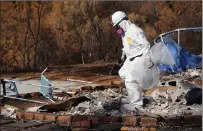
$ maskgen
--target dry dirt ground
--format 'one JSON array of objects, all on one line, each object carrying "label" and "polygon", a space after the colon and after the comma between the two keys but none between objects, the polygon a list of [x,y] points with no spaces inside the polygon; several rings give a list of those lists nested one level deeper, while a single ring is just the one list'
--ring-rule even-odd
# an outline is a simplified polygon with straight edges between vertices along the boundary
[{"label": "dry dirt ground", "polygon": [[[46,77],[51,80],[67,80],[69,77],[77,79],[87,79],[91,80],[91,77],[96,77],[100,75],[108,75],[108,74],[112,67],[115,63],[110,63],[96,62],[98,63],[88,64],[69,65],[63,66],[49,66],[48,69],[45,74]],[[40,79],[40,74],[46,67],[39,72],[35,72],[11,73],[0,73],[0,78],[9,78],[23,80],[36,79]],[[117,70],[115,70],[114,72],[116,75]]]}]

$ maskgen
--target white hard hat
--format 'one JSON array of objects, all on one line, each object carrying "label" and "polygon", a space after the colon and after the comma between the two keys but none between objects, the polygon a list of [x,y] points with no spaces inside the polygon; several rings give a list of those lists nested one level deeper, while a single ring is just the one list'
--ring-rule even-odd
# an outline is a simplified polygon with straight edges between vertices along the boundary
[{"label": "white hard hat", "polygon": [[112,16],[112,22],[113,26],[117,25],[121,20],[127,16],[127,14],[125,14],[125,13],[121,11],[119,11],[115,12]]}]

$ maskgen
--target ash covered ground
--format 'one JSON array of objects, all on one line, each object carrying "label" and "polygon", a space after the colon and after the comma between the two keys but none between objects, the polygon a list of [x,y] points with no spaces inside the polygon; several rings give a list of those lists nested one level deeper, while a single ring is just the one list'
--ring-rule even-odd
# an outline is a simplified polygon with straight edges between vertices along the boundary
[{"label": "ash covered ground", "polygon": [[109,116],[129,116],[134,115],[158,116],[166,117],[171,116],[194,115],[202,115],[202,104],[197,104],[187,105],[186,94],[192,89],[201,89],[202,85],[202,78],[201,74],[202,70],[198,69],[192,69],[185,72],[172,75],[166,75],[162,76],[158,85],[152,89],[147,91],[143,92],[147,104],[141,109],[132,111],[128,111],[123,108],[123,105],[128,103],[127,92],[125,88],[110,88],[103,90],[97,90],[89,92],[83,92],[75,96],[84,96],[88,97],[91,101],[86,101],[78,104],[77,106],[73,107],[70,110],[58,112],[61,114],[78,115],[86,115]]}]

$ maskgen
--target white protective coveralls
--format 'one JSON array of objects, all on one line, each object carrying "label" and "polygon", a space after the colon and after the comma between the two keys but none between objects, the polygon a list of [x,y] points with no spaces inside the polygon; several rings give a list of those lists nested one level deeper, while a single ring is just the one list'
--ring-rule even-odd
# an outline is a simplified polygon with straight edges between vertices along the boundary
[{"label": "white protective coveralls", "polygon": [[143,105],[143,101],[142,98],[140,90],[139,92],[139,87],[143,88],[144,89],[149,89],[158,83],[160,76],[160,72],[158,68],[158,63],[168,64],[171,65],[175,64],[175,63],[167,48],[164,44],[160,43],[158,43],[150,49],[150,45],[146,38],[144,33],[142,29],[133,24],[128,20],[123,20],[119,25],[124,30],[124,34],[122,36],[123,49],[123,54],[125,54],[127,58],[126,59],[123,65],[119,71],[119,74],[121,78],[125,81],[125,85],[127,90],[130,102],[130,104],[126,105],[123,106],[129,110],[133,110],[135,107],[139,107]]}]

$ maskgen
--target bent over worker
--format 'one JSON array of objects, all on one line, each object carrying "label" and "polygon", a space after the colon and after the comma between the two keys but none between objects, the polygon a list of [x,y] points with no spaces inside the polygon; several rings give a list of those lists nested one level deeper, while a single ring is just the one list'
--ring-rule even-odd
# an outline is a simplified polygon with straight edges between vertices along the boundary
[{"label": "bent over worker", "polygon": [[[121,60],[123,60],[126,55],[126,59],[123,65],[119,71],[119,74],[122,79],[125,83],[125,84],[128,94],[130,104],[125,104],[124,107],[128,110],[134,110],[135,108],[139,108],[143,106],[143,99],[139,90],[139,88],[148,89],[149,89],[158,83],[160,77],[159,73],[158,64],[167,57],[171,57],[170,60],[169,64],[171,65],[175,64],[172,57],[169,52],[165,52],[166,48],[164,44],[157,44],[153,50],[150,50],[150,45],[145,36],[145,34],[142,29],[137,26],[129,21],[127,16],[124,12],[120,11],[116,11],[112,16],[112,23],[115,28],[116,28],[117,32],[117,33],[121,34],[123,46]],[[160,51],[159,53],[153,51]],[[164,56],[159,56],[162,55]]]}]

